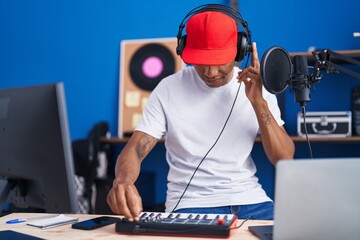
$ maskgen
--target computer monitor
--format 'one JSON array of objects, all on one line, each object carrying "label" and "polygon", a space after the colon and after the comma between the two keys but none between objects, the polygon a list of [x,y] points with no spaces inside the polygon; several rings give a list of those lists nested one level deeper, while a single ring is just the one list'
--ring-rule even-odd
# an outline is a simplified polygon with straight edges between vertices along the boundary
[{"label": "computer monitor", "polygon": [[0,202],[5,201],[13,204],[17,208],[33,208],[54,213],[76,213],[78,208],[76,197],[74,166],[68,123],[64,87],[63,83],[51,83],[51,84],[4,89],[0,89],[0,179],[8,181],[1,195]]}]

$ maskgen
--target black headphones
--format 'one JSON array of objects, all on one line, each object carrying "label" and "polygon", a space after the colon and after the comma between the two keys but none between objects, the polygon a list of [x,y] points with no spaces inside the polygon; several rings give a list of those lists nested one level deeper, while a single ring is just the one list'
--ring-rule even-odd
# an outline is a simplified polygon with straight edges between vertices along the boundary
[{"label": "black headphones", "polygon": [[196,14],[203,12],[210,11],[215,11],[223,13],[229,16],[235,20],[237,24],[242,26],[246,32],[238,32],[237,53],[236,58],[235,56],[235,61],[239,62],[243,60],[246,55],[251,53],[252,49],[251,44],[251,34],[246,21],[244,20],[239,12],[233,8],[224,5],[218,4],[206,4],[197,7],[192,10],[186,15],[182,21],[179,26],[179,30],[177,36],[177,46],[176,51],[177,55],[181,56],[186,44],[186,35],[183,36],[182,33],[189,18]]}]

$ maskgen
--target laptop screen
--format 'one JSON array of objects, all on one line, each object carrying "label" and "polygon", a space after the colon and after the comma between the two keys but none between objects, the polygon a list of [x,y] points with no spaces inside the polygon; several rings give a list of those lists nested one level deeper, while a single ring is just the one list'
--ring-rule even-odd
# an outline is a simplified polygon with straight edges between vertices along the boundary
[{"label": "laptop screen", "polygon": [[281,161],[277,164],[276,171],[275,191],[274,234],[274,239],[295,239],[300,237],[302,239],[352,239],[360,237],[360,209],[359,205],[360,201],[360,158],[356,159],[299,159],[292,161]]}]

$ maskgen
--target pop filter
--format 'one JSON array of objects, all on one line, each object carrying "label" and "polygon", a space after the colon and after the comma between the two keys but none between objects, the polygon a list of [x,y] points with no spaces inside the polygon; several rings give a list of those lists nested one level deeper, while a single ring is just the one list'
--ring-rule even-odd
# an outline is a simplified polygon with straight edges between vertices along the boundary
[{"label": "pop filter", "polygon": [[267,91],[273,94],[277,94],[280,93],[286,89],[290,81],[290,77],[292,72],[292,66],[291,59],[289,55],[286,50],[280,47],[275,46],[268,49],[264,54],[261,60],[260,67],[260,73],[263,85]]}]

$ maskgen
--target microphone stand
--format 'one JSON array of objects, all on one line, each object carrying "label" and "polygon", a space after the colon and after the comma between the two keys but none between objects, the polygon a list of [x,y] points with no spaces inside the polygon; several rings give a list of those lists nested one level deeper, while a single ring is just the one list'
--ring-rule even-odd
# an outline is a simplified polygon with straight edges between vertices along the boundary
[{"label": "microphone stand", "polygon": [[[356,78],[360,79],[360,73],[355,72],[343,67],[336,64],[331,61],[331,58],[334,57],[344,62],[351,63],[355,65],[360,66],[360,61],[357,60],[336,52],[332,51],[328,49],[326,49],[317,53],[313,50],[312,55],[315,59],[315,63],[314,67],[313,72],[309,77],[310,87],[311,87],[313,83],[318,83],[322,77],[321,71],[326,71],[326,73],[339,73],[339,71],[343,72],[352,76]],[[305,108],[306,102],[302,104],[302,112],[304,119],[306,137],[309,148],[311,159],[313,158],[310,142],[307,135],[305,115]]]},{"label": "microphone stand", "polygon": [[316,53],[317,52],[312,52],[312,54],[315,59],[315,64],[312,76],[310,78],[311,82],[315,83],[319,82],[322,76],[320,72],[324,70],[328,73],[339,73],[339,71],[343,72],[356,78],[360,79],[360,73],[358,73],[331,62],[331,57],[335,57],[348,63],[351,63],[355,65],[360,66],[360,61],[357,60],[336,52],[332,51],[328,49],[326,49]]}]

